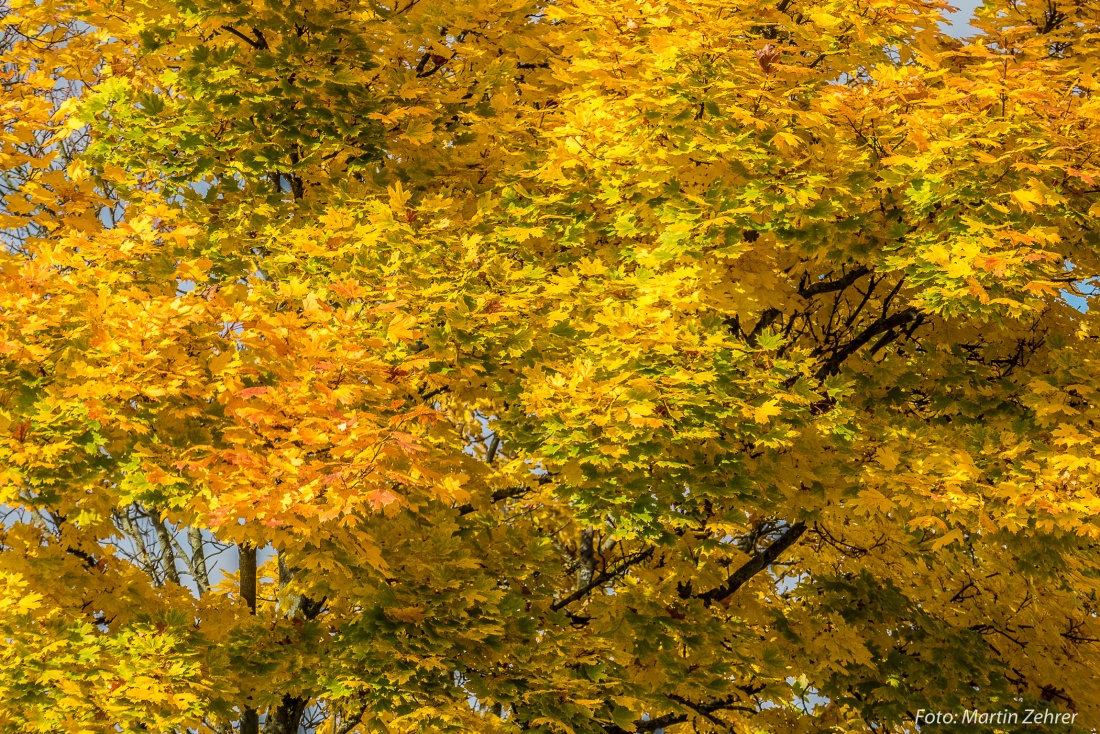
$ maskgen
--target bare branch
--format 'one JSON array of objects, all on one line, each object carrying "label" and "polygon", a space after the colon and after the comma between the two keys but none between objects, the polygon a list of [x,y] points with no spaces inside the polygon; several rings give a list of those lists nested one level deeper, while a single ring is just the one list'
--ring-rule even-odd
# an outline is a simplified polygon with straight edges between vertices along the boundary
[{"label": "bare branch", "polygon": [[178,585],[182,582],[175,564],[175,554],[173,550],[172,538],[163,520],[152,513],[146,513],[154,527],[160,549],[161,562],[167,580]]},{"label": "bare branch", "polygon": [[220,28],[244,41],[253,48],[259,50],[268,49],[268,45],[264,37],[261,32],[254,28],[252,29],[258,39],[253,39],[249,37],[235,28],[229,25],[224,25]]},{"label": "bare branch", "polygon": [[348,734],[359,724],[366,712],[367,706],[366,702],[362,700],[364,695],[360,691],[360,696],[361,704],[357,713],[346,719],[335,729],[335,734]]},{"label": "bare branch", "polygon": [[756,575],[776,561],[780,555],[798,540],[806,530],[806,525],[802,522],[798,522],[789,526],[783,534],[769,545],[767,549],[755,555],[734,572],[724,584],[709,591],[700,593],[695,596],[707,603],[724,600],[735,592]]},{"label": "bare branch", "polygon": [[201,529],[194,527],[189,527],[187,532],[189,544],[191,548],[191,559],[190,568],[200,595],[205,594],[210,588],[210,584]]},{"label": "bare branch", "polygon": [[831,281],[822,279],[808,284],[804,282],[799,285],[798,291],[799,295],[808,300],[820,294],[844,290],[853,284],[862,277],[870,273],[871,269],[865,266],[861,266],[852,270],[840,278]]},{"label": "bare branch", "polygon": [[[668,694],[668,699],[682,706],[689,709],[714,724],[722,726],[728,726],[711,715],[716,712],[726,710],[731,711],[735,710],[753,714],[757,713],[756,709],[739,704],[739,699],[731,697],[708,702],[692,702],[676,694]],[[687,713],[670,713],[665,715],[649,718],[648,720],[635,722],[633,730],[639,732],[654,732],[662,729],[689,721],[691,715]],[[626,730],[616,725],[605,726],[605,731],[609,734],[626,734]]]},{"label": "bare branch", "polygon": [[638,563],[651,557],[654,551],[653,547],[647,549],[628,558],[612,569],[604,571],[599,574],[589,582],[568,596],[554,603],[550,608],[554,611],[560,611],[573,602],[581,599],[588,595],[591,591],[605,584],[609,581],[621,575]]},{"label": "bare branch", "polygon": [[595,573],[596,563],[594,544],[595,532],[594,528],[589,527],[582,529],[578,546],[577,582],[577,589],[586,588],[591,582]]},{"label": "bare branch", "polygon": [[[491,499],[491,503],[495,503],[522,496],[531,490],[528,486],[522,485],[496,490],[492,493]],[[465,504],[457,508],[459,515],[462,516],[473,513],[476,509],[470,504]],[[538,477],[537,484],[542,485],[549,484],[552,480],[549,475],[543,475]]]},{"label": "bare branch", "polygon": [[160,585],[161,581],[148,550],[143,533],[129,514],[129,507],[116,513],[116,520],[126,534],[133,540],[137,553],[138,564],[150,577],[156,585]]},{"label": "bare branch", "polygon": [[815,375],[816,379],[821,380],[838,372],[844,361],[864,346],[874,337],[890,330],[908,324],[920,317],[920,313],[915,307],[909,307],[890,316],[880,317],[856,337],[834,352],[831,357],[822,364]]}]

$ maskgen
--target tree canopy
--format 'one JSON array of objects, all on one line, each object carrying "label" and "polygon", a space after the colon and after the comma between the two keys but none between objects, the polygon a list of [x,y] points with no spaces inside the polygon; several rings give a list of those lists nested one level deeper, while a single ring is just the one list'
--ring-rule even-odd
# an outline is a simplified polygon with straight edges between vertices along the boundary
[{"label": "tree canopy", "polygon": [[986,0],[966,41],[945,34],[943,0],[310,0],[4,0],[0,51],[0,503],[0,732],[576,732],[911,732],[919,711],[1047,710],[1074,714],[1080,731],[1100,725],[1100,347],[1092,284],[1100,265],[1100,5],[1092,0]]}]

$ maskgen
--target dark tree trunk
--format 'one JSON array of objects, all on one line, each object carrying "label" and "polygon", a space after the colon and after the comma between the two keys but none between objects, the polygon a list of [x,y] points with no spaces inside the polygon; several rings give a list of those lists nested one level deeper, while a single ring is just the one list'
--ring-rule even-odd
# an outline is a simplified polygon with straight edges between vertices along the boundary
[{"label": "dark tree trunk", "polygon": [[[248,606],[251,614],[255,615],[256,609],[257,583],[257,566],[256,547],[250,544],[239,544],[238,548],[239,558],[239,583],[241,596]],[[240,734],[259,734],[259,723],[258,712],[250,707],[243,708],[240,724]]]}]

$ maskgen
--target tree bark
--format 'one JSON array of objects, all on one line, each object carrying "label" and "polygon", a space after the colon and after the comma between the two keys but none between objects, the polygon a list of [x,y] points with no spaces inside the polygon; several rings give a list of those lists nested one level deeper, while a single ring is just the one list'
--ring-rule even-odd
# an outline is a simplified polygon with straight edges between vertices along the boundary
[{"label": "tree bark", "polygon": [[753,556],[733,573],[727,581],[721,586],[695,596],[708,604],[715,601],[720,602],[730,596],[757,574],[765,569],[777,560],[779,556],[799,539],[806,530],[805,522],[796,522],[790,526],[762,552]]},{"label": "tree bark", "polygon": [[148,513],[155,530],[160,548],[161,558],[166,580],[178,585],[181,583],[180,575],[175,563],[175,555],[173,551],[170,533],[165,523],[155,511]]},{"label": "tree bark", "polygon": [[150,555],[141,530],[130,515],[130,508],[128,507],[115,513],[122,530],[133,540],[140,566],[150,577],[156,586],[160,586],[161,582],[155,566]]},{"label": "tree bark", "polygon": [[[256,614],[257,580],[257,559],[255,546],[248,543],[238,544],[239,564],[239,583],[241,596],[248,606],[251,614]],[[249,706],[242,709],[240,725],[240,734],[259,734],[259,721],[258,712]]]},{"label": "tree bark", "polygon": [[586,528],[581,533],[578,552],[579,560],[577,583],[577,590],[586,588],[591,582],[595,573],[596,563],[594,544],[594,538],[595,532],[593,528]]},{"label": "tree bark", "polygon": [[188,527],[188,540],[191,550],[191,564],[194,580],[200,596],[206,593],[210,587],[209,575],[206,563],[202,534],[201,530],[196,527]]},{"label": "tree bark", "polygon": [[299,727],[307,702],[305,698],[292,696],[285,694],[280,703],[270,714],[264,728],[264,734],[297,734]]},{"label": "tree bark", "polygon": [[[308,698],[284,694],[278,706],[270,712],[264,727],[264,734],[297,734],[306,707],[308,703]],[[320,612],[322,604],[299,595],[291,595],[286,613],[287,617],[303,616],[310,619]],[[297,570],[288,565],[283,554],[279,552],[278,559],[279,581],[280,591],[284,590],[293,580]]]},{"label": "tree bark", "polygon": [[239,560],[239,582],[241,598],[245,601],[249,608],[251,614],[255,614],[256,610],[257,584],[257,556],[255,546],[250,544],[238,544]]}]

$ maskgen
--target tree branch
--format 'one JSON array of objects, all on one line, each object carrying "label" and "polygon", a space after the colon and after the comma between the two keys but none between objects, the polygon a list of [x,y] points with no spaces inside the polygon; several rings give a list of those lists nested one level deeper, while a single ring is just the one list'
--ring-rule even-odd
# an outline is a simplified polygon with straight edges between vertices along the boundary
[{"label": "tree branch", "polygon": [[181,583],[180,575],[175,563],[175,555],[172,543],[172,538],[163,520],[155,513],[146,513],[153,525],[160,547],[161,562],[164,569],[165,576],[167,580],[177,585]]},{"label": "tree branch", "polygon": [[187,532],[189,544],[191,548],[191,566],[192,574],[199,592],[200,596],[206,593],[210,587],[209,573],[207,567],[201,530],[196,527],[189,527]]},{"label": "tree branch", "polygon": [[358,712],[350,717],[346,718],[340,725],[334,729],[335,734],[348,734],[359,724],[366,712],[367,706],[366,702],[362,700],[363,695],[361,690],[360,695],[361,704]]},{"label": "tree branch", "polygon": [[734,572],[726,582],[720,586],[695,596],[708,604],[717,601],[722,601],[734,593],[757,574],[775,562],[778,557],[801,537],[806,530],[806,525],[802,522],[798,522],[789,526],[787,530],[761,553],[755,555]]},{"label": "tree branch", "polygon": [[253,28],[253,32],[257,34],[257,39],[253,39],[244,34],[230,25],[223,25],[221,28],[244,41],[253,48],[258,50],[267,49],[268,45],[265,38],[257,29]]},{"label": "tree branch", "polygon": [[554,611],[560,611],[573,602],[581,599],[588,595],[592,590],[605,584],[609,581],[620,575],[636,564],[651,557],[654,549],[649,548],[626,559],[613,569],[603,571],[586,584],[568,596],[554,603],[550,608]]},{"label": "tree branch", "polygon": [[871,269],[865,266],[859,266],[840,278],[831,281],[819,280],[809,284],[801,283],[798,289],[799,295],[808,300],[817,295],[846,289],[863,276],[871,273]]},{"label": "tree branch", "polygon": [[124,510],[116,513],[117,520],[123,531],[129,535],[134,542],[137,553],[137,560],[141,567],[150,577],[158,587],[161,582],[151,558],[141,530],[129,515],[129,507]]},{"label": "tree branch", "polygon": [[[193,561],[193,554],[189,554],[177,538],[175,534],[168,533],[168,538],[174,551],[176,557],[183,561],[188,574],[194,579],[196,579],[196,587],[200,586],[196,577],[196,572]],[[190,529],[188,529],[188,535],[190,539]]]},{"label": "tree branch", "polygon": [[486,463],[491,465],[495,459],[500,443],[499,435],[494,432],[487,449],[486,458]]},{"label": "tree branch", "polygon": [[[530,488],[523,485],[495,490],[491,496],[491,503],[494,504],[501,501],[522,496],[528,492]],[[472,504],[467,503],[457,508],[459,515],[462,516],[473,513],[476,510]],[[543,475],[538,478],[538,485],[544,485],[550,483],[551,479],[548,475]]]},{"label": "tree branch", "polygon": [[768,308],[762,312],[760,317],[757,323],[748,335],[746,340],[753,346],[757,344],[760,333],[767,328],[778,318],[782,315],[781,311],[775,308]]},{"label": "tree branch", "polygon": [[595,534],[594,528],[589,527],[582,530],[578,547],[577,589],[588,587],[592,583],[596,565],[595,550],[593,546]]},{"label": "tree branch", "polygon": [[[753,714],[757,713],[756,709],[736,704],[739,699],[732,697],[704,703],[695,703],[675,694],[668,694],[669,700],[689,709],[702,716],[712,723],[722,726],[728,725],[712,716],[715,712],[725,710],[734,710]],[[633,731],[640,732],[654,732],[678,724],[687,722],[690,718],[690,714],[684,713],[670,713],[660,716],[643,721],[635,722]],[[626,730],[616,725],[606,726],[605,731],[609,734],[626,734]]]},{"label": "tree branch", "polygon": [[816,379],[821,380],[838,372],[844,361],[864,346],[874,337],[885,332],[909,323],[920,316],[920,312],[914,307],[909,307],[890,316],[880,317],[856,337],[834,352],[832,356],[822,364],[815,375]]}]

